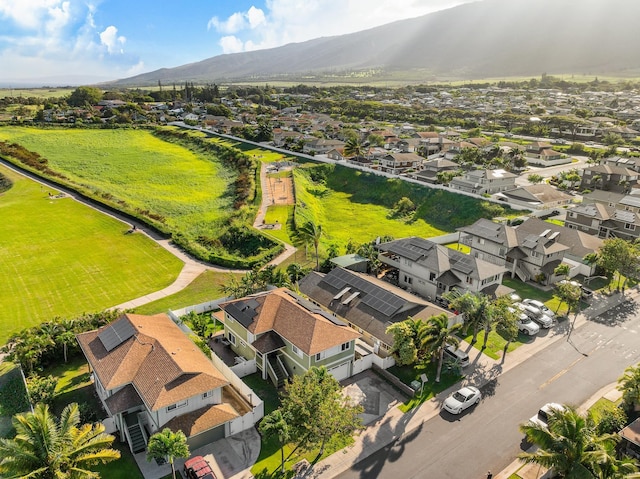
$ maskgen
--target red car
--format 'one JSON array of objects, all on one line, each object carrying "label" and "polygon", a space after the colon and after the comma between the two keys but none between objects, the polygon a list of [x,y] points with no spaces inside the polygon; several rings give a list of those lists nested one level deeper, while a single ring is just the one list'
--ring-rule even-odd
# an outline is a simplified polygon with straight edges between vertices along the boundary
[{"label": "red car", "polygon": [[211,468],[205,459],[201,456],[196,456],[187,460],[184,465],[184,473],[187,479],[217,479]]}]

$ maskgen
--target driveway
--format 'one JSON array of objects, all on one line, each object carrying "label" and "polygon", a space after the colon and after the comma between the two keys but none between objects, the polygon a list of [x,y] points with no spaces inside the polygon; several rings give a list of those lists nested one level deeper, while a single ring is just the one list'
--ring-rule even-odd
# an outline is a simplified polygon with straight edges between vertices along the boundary
[{"label": "driveway", "polygon": [[403,394],[398,391],[380,377],[370,370],[366,370],[342,382],[343,388],[343,392],[356,403],[363,406],[364,412],[360,415],[364,425],[370,424],[386,414],[391,409],[396,407],[407,399]]}]

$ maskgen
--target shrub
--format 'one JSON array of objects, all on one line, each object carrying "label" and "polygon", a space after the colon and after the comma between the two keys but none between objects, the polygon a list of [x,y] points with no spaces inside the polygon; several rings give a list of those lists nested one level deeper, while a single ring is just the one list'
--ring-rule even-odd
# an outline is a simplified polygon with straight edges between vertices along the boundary
[{"label": "shrub", "polygon": [[30,400],[32,404],[43,403],[51,406],[55,397],[55,391],[57,384],[57,380],[54,376],[41,377],[34,373],[32,373],[27,379],[27,386]]}]

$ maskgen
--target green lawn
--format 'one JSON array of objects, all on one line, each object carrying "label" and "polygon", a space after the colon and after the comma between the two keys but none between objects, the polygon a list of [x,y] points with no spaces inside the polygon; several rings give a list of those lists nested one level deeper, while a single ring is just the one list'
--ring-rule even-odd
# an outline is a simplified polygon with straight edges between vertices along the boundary
[{"label": "green lawn", "polygon": [[471,248],[467,245],[460,243],[451,243],[444,245],[450,248],[459,251],[466,254],[470,254]]},{"label": "green lawn", "polygon": [[292,244],[292,239],[291,237],[293,233],[291,230],[293,214],[293,205],[275,205],[269,207],[265,216],[265,223],[270,224],[280,223],[281,227],[280,229],[265,230],[263,232],[287,243]]},{"label": "green lawn", "polygon": [[[506,341],[504,338],[494,331],[491,331],[487,342],[487,347],[483,350],[481,349],[484,342],[484,331],[481,331],[477,337],[477,342],[472,346],[474,347],[493,359],[497,360],[502,357]],[[512,341],[507,349],[507,353],[514,350],[523,344],[531,342],[531,337],[523,334],[520,331],[516,340]],[[470,344],[473,336],[472,332],[463,339]]]},{"label": "green lawn", "polygon": [[428,381],[424,384],[424,388],[413,397],[409,399],[398,408],[405,413],[418,406],[461,380],[463,377],[458,375],[456,371],[448,370],[443,366],[440,382],[436,383],[435,380],[437,369],[435,364],[431,363],[416,363],[416,364],[405,366],[394,366],[388,369],[388,372],[396,376],[405,384],[410,386],[412,381],[416,380],[421,382],[421,375],[426,374]]},{"label": "green lawn", "polygon": [[99,311],[163,288],[172,283],[180,272],[183,263],[145,236],[138,234],[125,234],[128,226],[69,198],[49,199],[48,192],[52,191],[1,166],[0,172],[14,181],[13,187],[0,196],[0,273],[4,285],[0,290],[0,306],[4,312],[0,320],[0,344],[4,343],[11,334],[57,316],[71,318],[86,312]]},{"label": "green lawn", "polygon": [[[520,297],[524,299],[527,298],[533,299],[541,301],[554,312],[558,309],[559,303],[559,299],[553,295],[553,290],[548,291],[544,291],[528,284],[515,279],[504,278],[502,284],[508,287],[513,288]],[[567,307],[563,302],[557,314],[560,315],[565,315],[567,312]]]},{"label": "green lawn", "polygon": [[166,312],[169,310],[179,309],[188,306],[200,304],[224,296],[221,286],[229,281],[231,277],[241,278],[244,275],[237,273],[223,273],[212,271],[205,271],[184,289],[174,294],[147,304],[135,308],[136,313],[149,315]]}]

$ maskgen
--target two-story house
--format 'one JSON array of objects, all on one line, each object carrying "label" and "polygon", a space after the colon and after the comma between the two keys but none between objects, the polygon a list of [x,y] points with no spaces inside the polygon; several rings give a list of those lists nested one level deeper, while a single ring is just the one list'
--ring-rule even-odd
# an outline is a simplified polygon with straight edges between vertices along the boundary
[{"label": "two-story house", "polygon": [[494,264],[418,237],[412,237],[379,244],[375,247],[379,252],[378,258],[383,263],[398,270],[398,285],[425,297],[429,300],[439,299],[442,295],[454,289],[485,293],[495,295],[501,285],[503,275],[506,270],[504,266]]},{"label": "two-story house", "polygon": [[571,158],[557,151],[553,150],[552,145],[544,142],[533,142],[526,147],[524,156],[529,164],[534,165],[545,166],[545,167],[571,163]]},{"label": "two-story house", "polygon": [[542,210],[561,207],[572,203],[573,197],[546,183],[523,186],[496,194],[498,198],[512,204],[523,206],[532,209]]},{"label": "two-story house", "polygon": [[482,170],[475,170],[467,172],[462,176],[453,178],[449,185],[452,189],[480,195],[483,194],[493,194],[515,188],[515,181],[517,175],[502,169],[489,170],[491,169],[484,169]]},{"label": "two-story house", "polygon": [[392,174],[401,174],[411,169],[416,170],[423,160],[424,159],[415,153],[390,153],[378,158],[379,169],[384,172]]},{"label": "two-story house", "polygon": [[460,166],[456,162],[442,158],[432,160],[423,162],[421,170],[411,175],[413,178],[423,182],[433,184],[438,183],[438,173],[451,173],[453,174],[459,170]]},{"label": "two-story house", "polygon": [[88,362],[98,396],[119,432],[120,440],[128,442],[132,452],[136,453],[145,449],[149,436],[166,427],[175,431],[181,430],[186,434],[190,447],[196,448],[231,434],[229,422],[251,411],[250,405],[234,390],[229,381],[167,315],[146,316],[127,313],[112,323],[99,329],[78,334],[77,340]]},{"label": "two-story house", "polygon": [[275,385],[280,386],[292,375],[304,374],[309,368],[325,366],[339,381],[352,376],[352,364],[354,359],[355,341],[361,335],[341,320],[320,307],[284,288],[280,288],[220,304],[225,315],[224,335],[236,354],[249,360],[255,360],[257,368],[265,380],[270,379]]},{"label": "two-story house", "polygon": [[640,173],[624,167],[610,164],[602,164],[583,169],[580,188],[583,190],[587,189],[591,190],[596,189],[623,193],[631,190],[631,188],[638,186],[638,180]]},{"label": "two-story house", "polygon": [[325,154],[334,149],[339,149],[345,147],[346,143],[340,140],[330,139],[323,139],[313,138],[306,142],[303,147],[303,153],[308,154]]},{"label": "two-story house", "polygon": [[592,275],[594,266],[586,263],[583,258],[590,253],[597,252],[602,244],[601,240],[588,234],[550,223],[532,217],[516,227],[495,223],[486,219],[480,219],[472,225],[460,229],[462,242],[471,248],[471,255],[496,264],[505,265],[512,277],[517,277],[523,281],[527,281],[538,278],[545,284],[551,284],[563,278],[554,275],[554,270],[559,264],[564,263],[570,266],[570,278],[579,274],[588,276]]},{"label": "two-story house", "polygon": [[639,204],[635,197],[632,204],[630,199],[626,205],[610,206],[600,203],[583,204],[576,207],[567,212],[565,223],[568,228],[578,230],[605,239],[615,237],[622,238],[628,240],[634,240],[640,237],[640,215],[638,211]]},{"label": "two-story house", "polygon": [[387,327],[394,323],[403,321],[410,317],[417,319],[424,319],[443,313],[453,319],[453,314],[421,298],[378,278],[339,267],[335,267],[328,274],[312,272],[299,281],[300,291],[311,299],[339,316],[352,328],[362,334],[361,339],[371,346],[376,354],[383,356],[388,355],[393,345],[393,336],[386,333]]}]

